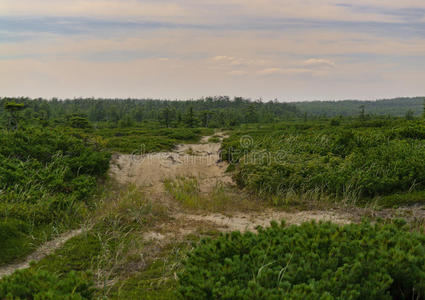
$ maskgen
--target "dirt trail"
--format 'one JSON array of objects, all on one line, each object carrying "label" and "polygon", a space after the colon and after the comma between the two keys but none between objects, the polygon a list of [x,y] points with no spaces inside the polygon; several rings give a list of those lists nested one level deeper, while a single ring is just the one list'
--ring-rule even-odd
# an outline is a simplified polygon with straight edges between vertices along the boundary
[{"label": "dirt trail", "polygon": [[256,226],[260,226],[264,227],[269,226],[272,220],[279,222],[284,219],[287,224],[299,224],[313,220],[320,221],[331,221],[338,224],[346,224],[350,222],[350,216],[334,212],[327,212],[315,210],[313,211],[303,211],[290,213],[282,211],[274,211],[270,209],[265,210],[265,211],[253,214],[245,213],[237,213],[232,216],[226,216],[219,213],[204,215],[182,215],[180,216],[191,220],[202,221],[208,221],[217,225],[221,231],[233,231],[237,230],[242,231],[255,231]]},{"label": "dirt trail", "polygon": [[[198,180],[201,192],[208,192],[219,182],[234,185],[230,176],[226,173],[227,163],[220,160],[219,151],[222,143],[208,143],[209,137],[204,137],[199,144],[190,144],[180,145],[172,152],[166,152],[143,155],[120,155],[114,159],[110,169],[110,175],[122,184],[135,184],[139,186],[143,186],[145,191],[154,199],[162,200],[167,198],[163,185],[164,180],[179,177],[192,176]],[[268,226],[272,220],[278,221],[285,219],[288,224],[299,224],[306,221],[317,220],[332,221],[336,223],[343,224],[351,222],[351,215],[333,211],[304,211],[291,213],[266,209],[249,213],[245,212],[231,212],[231,217],[218,213],[190,213],[177,209],[170,212],[175,221],[172,226],[162,226],[170,228],[181,226],[173,229],[175,235],[178,230],[183,233],[190,233],[190,229],[186,229],[190,223],[196,224],[205,223],[221,231],[227,231],[238,230],[242,231],[249,230],[253,231],[258,226]],[[173,234],[162,229],[161,232],[150,232],[145,236],[149,239],[161,239]],[[223,134],[219,133],[220,139],[225,138]]]},{"label": "dirt trail", "polygon": [[[247,230],[254,231],[257,226],[268,226],[272,220],[278,221],[285,219],[288,224],[298,224],[311,220],[324,220],[342,224],[350,222],[350,215],[328,211],[305,211],[290,213],[266,209],[249,213],[243,212],[232,212],[231,217],[218,213],[189,213],[178,208],[177,203],[171,203],[164,189],[163,183],[165,179],[173,179],[179,177],[196,177],[201,192],[208,193],[219,183],[234,185],[232,179],[225,171],[228,166],[226,162],[221,161],[219,151],[222,143],[208,143],[209,136],[203,138],[199,144],[190,144],[178,145],[174,151],[155,153],[143,155],[116,155],[112,161],[110,169],[110,175],[121,184],[127,184],[131,183],[141,187],[153,200],[165,201],[170,209],[170,222],[161,225],[154,231],[147,232],[144,236],[145,239],[158,241],[185,235],[193,232],[200,227],[213,228],[223,232],[235,230],[245,231]],[[83,228],[67,232],[52,240],[47,242],[21,262],[0,267],[0,278],[11,274],[17,270],[28,268],[31,261],[38,261],[61,247],[70,239],[88,229]],[[220,142],[225,136],[219,132]]]},{"label": "dirt trail", "polygon": [[158,195],[163,194],[163,181],[166,179],[173,179],[177,177],[194,177],[198,180],[201,192],[208,192],[218,182],[232,184],[232,178],[225,173],[227,163],[220,161],[219,155],[220,143],[207,143],[208,137],[204,137],[199,144],[190,144],[178,145],[176,149],[172,152],[162,152],[143,155],[118,155],[113,161],[110,168],[110,175],[115,178],[118,182],[124,184],[133,183],[139,186],[143,186],[147,191]]},{"label": "dirt trail", "polygon": [[30,262],[34,261],[38,261],[48,255],[53,253],[57,249],[61,247],[70,239],[82,233],[84,229],[79,229],[67,232],[50,241],[49,241],[44,244],[34,252],[25,258],[25,260],[21,262],[0,267],[0,279],[5,276],[12,274],[14,271],[24,269],[30,267]]}]

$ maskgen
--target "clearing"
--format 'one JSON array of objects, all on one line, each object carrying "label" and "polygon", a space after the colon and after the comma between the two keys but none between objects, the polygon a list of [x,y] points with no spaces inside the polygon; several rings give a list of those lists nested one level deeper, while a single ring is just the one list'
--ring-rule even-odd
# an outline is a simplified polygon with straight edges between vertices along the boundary
[{"label": "clearing", "polygon": [[[139,187],[143,187],[144,191],[150,198],[160,202],[169,208],[170,224],[162,224],[162,228],[174,229],[169,232],[149,232],[146,237],[153,238],[176,237],[176,235],[187,234],[195,230],[196,228],[189,229],[187,225],[195,222],[198,226],[204,224],[215,228],[220,231],[247,230],[254,230],[258,226],[268,226],[272,220],[278,221],[285,219],[288,224],[299,224],[303,222],[312,220],[323,221],[330,221],[340,224],[350,223],[353,219],[351,215],[344,212],[324,210],[314,210],[294,212],[280,211],[266,206],[262,203],[256,203],[254,208],[248,209],[236,207],[230,211],[211,212],[203,210],[189,210],[185,209],[170,197],[164,186],[164,181],[179,178],[194,178],[198,184],[200,193],[208,196],[218,184],[236,189],[234,182],[226,170],[228,164],[220,159],[220,153],[221,143],[207,143],[211,136],[203,137],[199,144],[188,144],[180,145],[172,152],[164,152],[141,155],[118,155],[114,157],[110,170],[110,176],[121,184],[134,184]],[[218,133],[213,137],[218,137],[220,141],[226,136],[222,133]]]}]

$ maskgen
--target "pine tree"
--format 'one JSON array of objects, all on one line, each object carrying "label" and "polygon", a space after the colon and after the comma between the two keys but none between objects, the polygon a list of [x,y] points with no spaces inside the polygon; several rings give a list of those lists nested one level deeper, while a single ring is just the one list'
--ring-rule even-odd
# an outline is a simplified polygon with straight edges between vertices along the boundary
[{"label": "pine tree", "polygon": [[168,106],[162,110],[160,114],[160,119],[164,124],[167,127],[165,128],[169,128],[171,120],[171,113],[169,108]]},{"label": "pine tree", "polygon": [[188,113],[187,113],[185,122],[187,126],[191,128],[195,127],[196,121],[196,120],[193,108],[194,107],[190,106]]},{"label": "pine tree", "polygon": [[4,105],[5,110],[9,111],[8,128],[14,130],[18,129],[19,123],[19,117],[18,112],[24,109],[25,109],[25,105],[22,103],[10,102],[6,102]]}]

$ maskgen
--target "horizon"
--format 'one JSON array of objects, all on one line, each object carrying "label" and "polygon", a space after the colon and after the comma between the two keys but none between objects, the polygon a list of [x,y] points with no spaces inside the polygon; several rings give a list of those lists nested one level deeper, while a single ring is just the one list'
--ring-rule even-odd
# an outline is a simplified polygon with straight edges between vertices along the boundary
[{"label": "horizon", "polygon": [[346,0],[324,0],[312,2],[308,0],[257,0],[205,1],[201,3],[191,0],[170,1],[110,0],[24,0],[20,1],[4,0],[0,4],[0,89],[3,97],[58,98],[109,98],[198,99],[206,95],[225,95],[256,99],[277,99],[281,102],[341,101],[348,100],[372,101],[402,97],[420,97],[425,94],[425,86],[422,81],[425,76],[425,2],[418,0],[400,1],[390,0],[360,0],[353,4]]},{"label": "horizon", "polygon": [[93,100],[104,101],[113,100],[124,101],[128,100],[139,101],[168,101],[172,102],[177,101],[197,101],[204,100],[210,98],[228,97],[230,101],[234,101],[236,97],[253,102],[260,101],[264,103],[272,101],[276,101],[279,103],[295,104],[299,103],[320,102],[350,102],[348,101],[357,102],[373,102],[386,101],[412,99],[420,99],[425,101],[425,96],[416,96],[408,97],[402,96],[391,98],[363,99],[326,99],[322,100],[318,99],[314,100],[300,100],[292,101],[288,100],[272,99],[265,99],[261,98],[259,99],[247,98],[239,96],[229,97],[231,96],[222,95],[220,96],[204,96],[199,98],[183,99],[151,98],[145,98],[141,97],[137,98],[114,98],[92,97],[84,97],[62,98],[56,97],[46,98],[40,97],[14,96],[10,97],[6,96],[0,96],[0,101],[8,98],[15,99],[24,99],[32,101],[35,100],[43,100],[50,101],[54,100],[61,101],[86,100]]}]

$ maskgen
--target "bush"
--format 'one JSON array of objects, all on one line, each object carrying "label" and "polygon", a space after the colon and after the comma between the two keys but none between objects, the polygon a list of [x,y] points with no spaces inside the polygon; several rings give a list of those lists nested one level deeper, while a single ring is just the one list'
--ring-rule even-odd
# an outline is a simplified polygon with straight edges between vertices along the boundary
[{"label": "bush", "polygon": [[36,270],[32,268],[28,269],[17,271],[11,276],[4,278],[0,281],[0,299],[50,299],[54,300],[59,299],[67,299],[71,300],[89,299],[93,299],[94,290],[91,279],[83,273],[71,272],[61,278],[53,273],[42,270]]},{"label": "bush", "polygon": [[28,245],[23,245],[22,240],[25,239],[25,234],[29,233],[29,226],[25,223],[21,221],[14,219],[8,218],[0,221],[0,249],[2,249],[0,259],[0,264],[8,261],[16,257],[16,253],[21,253],[22,249],[28,247]]},{"label": "bush", "polygon": [[[110,153],[99,150],[96,142],[68,128],[60,130],[56,129],[25,128],[11,132],[0,132],[0,218],[6,218],[7,223],[0,223],[0,237],[4,246],[0,247],[0,264],[25,255],[42,240],[33,239],[31,248],[28,244],[28,239],[45,230],[47,236],[50,227],[63,225],[69,226],[80,220],[86,211],[89,200],[95,191],[97,178],[105,175],[109,167]],[[12,219],[19,223],[14,224],[10,223]]]},{"label": "bush", "polygon": [[[425,190],[425,141],[420,137],[425,135],[425,126],[404,121],[396,126],[380,127],[354,127],[355,123],[344,123],[337,127],[317,122],[314,127],[305,128],[289,123],[287,127],[279,130],[267,128],[255,131],[242,130],[233,134],[230,138],[225,140],[222,147],[222,158],[232,163],[236,182],[241,186],[256,192],[283,195],[290,190],[300,194],[314,192],[339,199],[358,200],[367,200],[379,196]],[[247,134],[251,138],[248,146],[240,143]]]},{"label": "bush", "polygon": [[341,227],[330,223],[306,223],[300,226],[285,226],[284,222],[280,225],[274,222],[270,228],[258,228],[258,234],[234,232],[223,235],[214,240],[203,240],[189,255],[184,264],[184,271],[179,274],[180,282],[179,292],[186,299],[425,299],[425,235],[409,231],[403,220],[389,224],[371,224],[366,222],[359,224],[352,224]]}]

